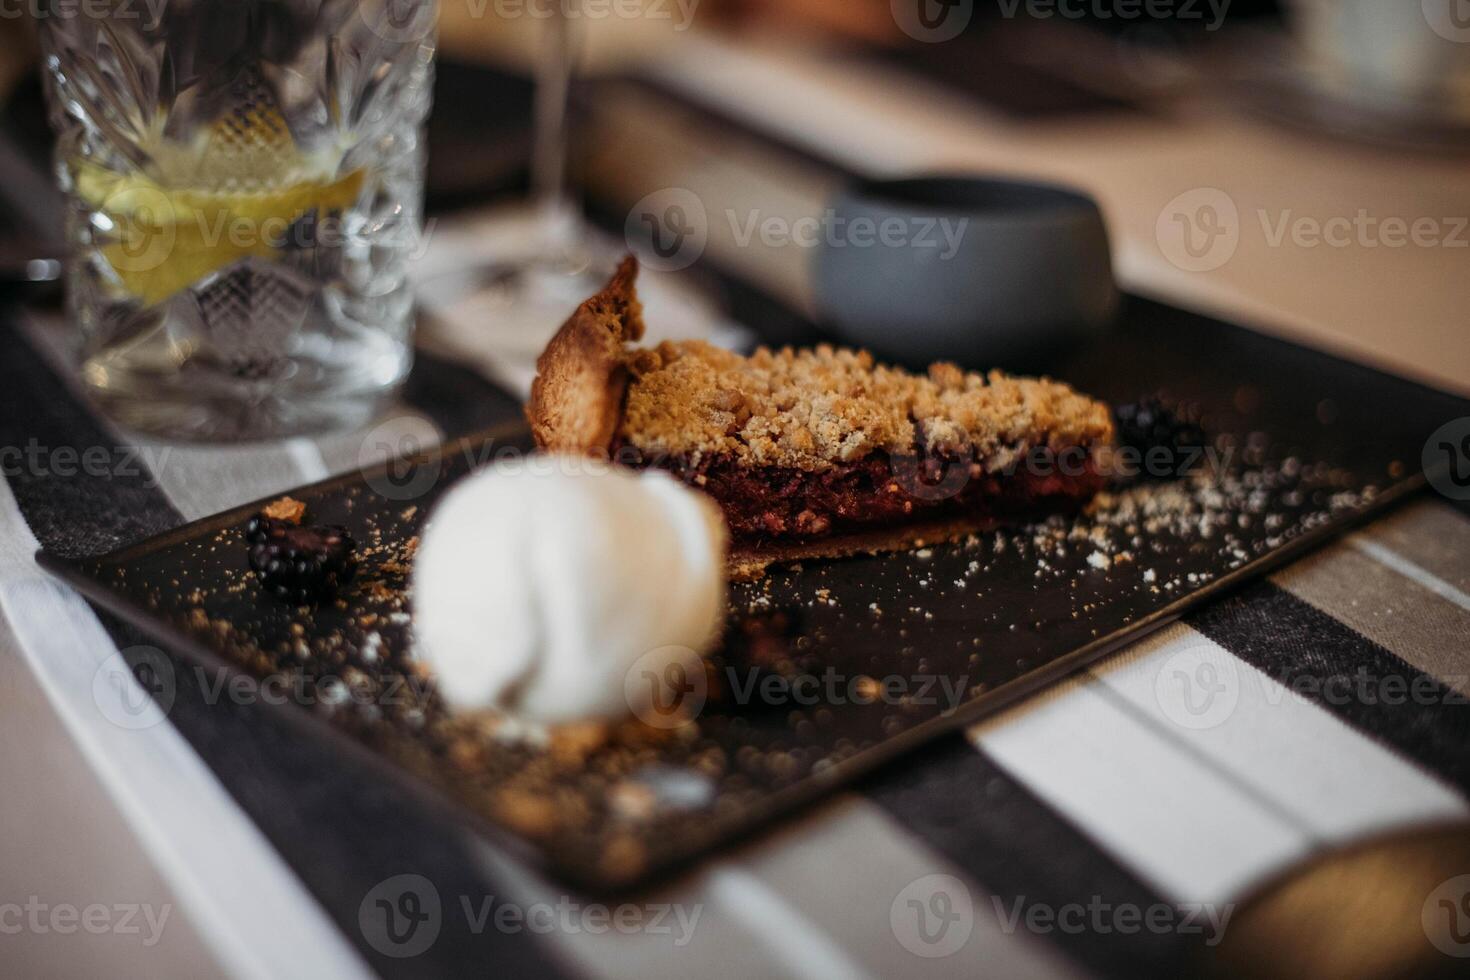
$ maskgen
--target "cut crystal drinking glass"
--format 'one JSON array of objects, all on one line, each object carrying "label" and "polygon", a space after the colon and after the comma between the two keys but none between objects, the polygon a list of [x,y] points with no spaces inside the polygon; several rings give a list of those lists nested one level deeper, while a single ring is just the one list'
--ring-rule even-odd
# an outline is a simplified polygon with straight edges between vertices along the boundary
[{"label": "cut crystal drinking glass", "polygon": [[68,309],[79,331],[82,379],[124,425],[166,435],[212,439],[269,437],[361,423],[403,379],[411,364],[412,300],[406,265],[422,239],[423,123],[429,107],[436,11],[434,0],[108,0],[80,5],[54,0],[40,20],[50,112],[57,135],[55,171],[68,200]]}]

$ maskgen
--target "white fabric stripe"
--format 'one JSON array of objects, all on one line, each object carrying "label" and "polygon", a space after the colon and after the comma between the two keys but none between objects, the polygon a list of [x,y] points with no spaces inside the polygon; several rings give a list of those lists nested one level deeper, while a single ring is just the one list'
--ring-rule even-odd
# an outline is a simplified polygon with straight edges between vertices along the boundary
[{"label": "white fabric stripe", "polygon": [[1184,901],[1219,901],[1235,897],[1250,884],[1325,845],[1345,842],[1386,828],[1467,816],[1466,802],[1441,783],[1183,625],[1176,625],[1058,688],[971,730],[972,738],[1013,775],[1171,897]]},{"label": "white fabric stripe", "polygon": [[754,876],[727,862],[720,862],[705,875],[705,887],[726,913],[740,919],[750,933],[767,938],[766,942],[786,953],[783,965],[793,976],[810,980],[875,980],[807,918]]},{"label": "white fabric stripe", "polygon": [[[1437,819],[1456,819],[1470,814],[1470,805],[1452,788],[1273,679],[1185,625],[1179,623],[1093,670],[1102,683],[1217,766],[1287,813],[1319,841],[1339,843],[1382,829]],[[1195,693],[1167,682],[1182,669],[1188,677],[1199,652],[1232,663],[1233,672],[1220,678],[1226,710],[1193,717],[1180,711],[1178,702],[1160,697],[1161,686],[1168,699]]]},{"label": "white fabric stripe", "polygon": [[[631,898],[633,902],[681,907],[686,918],[698,916],[687,942],[677,946],[669,933],[572,930],[554,932],[545,937],[591,976],[676,980],[709,971],[709,963],[739,962],[744,975],[769,977],[910,976],[922,965],[922,975],[938,979],[996,975],[1018,978],[1059,978],[1077,975],[1077,969],[1046,938],[1008,929],[999,920],[995,904],[977,883],[969,882],[975,931],[963,947],[944,959],[922,962],[899,942],[890,923],[890,905],[905,887],[932,874],[967,876],[903,829],[879,807],[860,797],[846,794],[744,846],[716,864]],[[481,861],[506,893],[496,899],[523,907],[587,901],[481,843]],[[476,908],[484,896],[471,896]]]},{"label": "white fabric stripe", "polygon": [[1227,900],[1270,871],[1309,852],[1311,842],[1301,832],[1245,796],[1174,743],[1166,740],[1098,691],[1098,678],[1086,673],[969,730],[972,738],[1004,769],[1170,899],[1183,903]]},{"label": "white fabric stripe", "polygon": [[392,457],[412,454],[440,444],[445,436],[430,418],[404,405],[394,407],[394,414],[379,417],[370,428],[325,434],[316,438],[315,448],[328,475],[342,474],[355,469],[360,470]]},{"label": "white fabric stripe", "polygon": [[[677,946],[669,933],[561,931],[548,937],[590,976],[676,980],[709,971],[709,963],[739,962],[742,974],[762,977],[909,976],[922,964],[924,976],[939,978],[996,975],[1019,978],[1056,978],[1076,975],[1076,968],[1046,940],[1022,931],[1007,933],[996,917],[994,904],[975,882],[970,883],[975,931],[963,947],[947,958],[921,963],[896,937],[890,924],[890,904],[907,885],[933,874],[965,875],[909,835],[876,805],[853,795],[843,795],[771,834],[755,840],[717,864],[632,898],[633,902],[681,907],[686,919],[697,917],[687,943]],[[560,887],[484,845],[481,850],[486,867],[508,892],[504,900],[529,905],[585,900],[560,891]]]},{"label": "white fabric stripe", "polygon": [[[747,932],[711,907],[707,892],[682,883],[637,896],[635,902],[683,904],[687,915],[699,914],[689,943],[676,947],[672,937],[643,930],[625,932],[555,931],[544,937],[591,977],[637,977],[643,980],[679,980],[708,971],[708,964],[740,961],[743,973],[753,976],[779,976],[781,955],[766,946],[761,936]],[[586,901],[585,896],[570,897],[559,885],[505,855],[482,839],[476,838],[481,863],[506,892],[501,900],[527,908],[538,903],[553,906],[564,900]]]},{"label": "white fabric stripe", "polygon": [[125,901],[167,917],[155,944],[144,945],[146,935],[23,933],[0,937],[0,973],[8,977],[107,977],[111,980],[153,980],[160,976],[190,976],[192,980],[222,980],[229,977],[166,881],[158,874],[152,857],[140,842],[40,686],[11,627],[0,614],[0,776],[7,790],[0,798],[0,889],[9,901],[32,895],[65,898],[78,903]]},{"label": "white fabric stripe", "polygon": [[1470,613],[1470,595],[1391,549],[1369,538],[1361,533],[1355,533],[1347,539],[1349,544],[1386,566],[1446,600]]},{"label": "white fabric stripe", "polygon": [[170,446],[157,443],[142,443],[138,449],[158,486],[186,521],[196,520],[246,502],[283,492],[303,482],[302,469],[293,456],[280,446],[265,445],[236,448],[189,446]]},{"label": "white fabric stripe", "polygon": [[[43,577],[32,561],[6,560],[0,570],[0,609],[13,629],[25,659],[53,707],[166,880],[182,900],[184,912],[226,967],[238,977],[367,977],[371,973],[288,867],[174,728],[166,723],[128,731],[107,719],[131,715],[128,706],[148,697],[127,670],[112,674],[126,686],[93,685],[98,672],[119,653],[88,606],[74,592]],[[0,537],[34,549],[35,543],[6,482],[0,479]]]},{"label": "white fabric stripe", "polygon": [[284,444],[286,452],[295,464],[303,484],[316,482],[326,479],[330,473],[322,452],[316,442],[312,438],[300,437],[287,440]]},{"label": "white fabric stripe", "polygon": [[[922,975],[933,979],[1003,976],[1012,979],[1068,976],[1078,972],[1051,939],[1005,922],[997,898],[906,828],[885,809],[864,797],[846,793],[809,815],[737,852],[734,857],[745,871],[802,912],[871,973],[885,977],[912,975],[917,964],[912,946],[905,946],[895,931],[894,906],[916,882],[945,874],[966,882],[973,911],[973,932],[956,953],[923,963]],[[913,923],[905,901],[899,907],[900,922],[906,927]],[[919,937],[909,931],[905,937],[911,944]]]}]

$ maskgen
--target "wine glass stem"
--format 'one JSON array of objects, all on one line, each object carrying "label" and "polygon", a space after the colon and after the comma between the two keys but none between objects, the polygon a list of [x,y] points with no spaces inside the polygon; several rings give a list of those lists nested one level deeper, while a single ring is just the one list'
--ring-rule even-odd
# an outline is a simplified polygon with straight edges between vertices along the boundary
[{"label": "wine glass stem", "polygon": [[559,252],[570,246],[573,234],[573,216],[567,188],[568,120],[569,96],[574,64],[571,29],[565,5],[577,0],[548,0],[549,12],[540,55],[535,62],[534,141],[531,164],[531,195],[549,250]]}]

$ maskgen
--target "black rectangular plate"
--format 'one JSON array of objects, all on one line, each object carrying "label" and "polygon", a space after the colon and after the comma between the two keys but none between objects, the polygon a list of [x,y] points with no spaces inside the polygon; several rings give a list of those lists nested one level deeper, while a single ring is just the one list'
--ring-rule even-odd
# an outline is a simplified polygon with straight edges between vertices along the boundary
[{"label": "black rectangular plate", "polygon": [[366,551],[358,581],[340,602],[305,612],[264,597],[247,575],[241,525],[259,505],[246,505],[100,557],[72,560],[41,553],[40,562],[95,601],[154,634],[206,674],[201,689],[282,706],[306,738],[330,739],[373,760],[386,778],[423,791],[461,818],[571,881],[601,890],[632,885],[814,800],[935,736],[969,724],[1159,627],[1224,590],[1264,573],[1422,486],[1420,455],[1427,434],[1468,409],[1464,401],[1219,323],[1132,298],[1118,331],[1058,358],[1052,373],[1110,400],[1161,389],[1199,403],[1226,459],[1210,481],[1151,483],[1110,498],[1097,515],[1002,529],[908,553],[806,563],[733,588],[727,637],[682,707],[697,710],[695,724],[666,729],[625,724],[603,744],[556,737],[548,748],[446,710],[411,659],[403,550],[444,488],[475,465],[528,445],[519,427],[485,433],[422,455],[295,490],[315,521],[347,525]]}]

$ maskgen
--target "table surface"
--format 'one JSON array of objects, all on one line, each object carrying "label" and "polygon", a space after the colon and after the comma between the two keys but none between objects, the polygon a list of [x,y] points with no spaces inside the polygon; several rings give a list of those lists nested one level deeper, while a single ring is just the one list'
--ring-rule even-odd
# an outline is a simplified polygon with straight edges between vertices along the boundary
[{"label": "table surface", "polygon": [[[967,737],[714,861],[659,894],[705,916],[688,945],[672,947],[666,935],[538,936],[550,969],[574,974],[676,976],[723,961],[776,976],[1079,975],[1114,972],[1132,950],[1122,938],[1065,936],[1007,923],[1013,897],[1054,906],[1103,893],[1119,901],[1226,904],[1263,877],[1326,847],[1384,829],[1470,815],[1467,775],[1369,709],[1293,697],[1277,680],[1289,657],[1315,642],[1469,694],[1463,637],[1470,634],[1470,521],[1450,503],[1427,497],[1276,576],[1250,601],[1177,625],[968,733]],[[1334,145],[1203,107],[1173,114],[1026,125],[987,116],[947,95],[895,85],[839,59],[704,40],[682,44],[660,69],[662,80],[740,118],[865,170],[984,166],[1067,179],[1093,189],[1107,210],[1124,283],[1464,393],[1470,384],[1464,253],[1452,249],[1274,246],[1253,223],[1255,212],[1448,217],[1470,209],[1470,174],[1458,163]],[[0,741],[2,902],[138,904],[171,911],[158,943],[136,934],[31,930],[0,936],[0,960],[22,976],[360,975],[370,970],[359,940],[341,933],[250,820],[167,724],[136,738],[99,718],[87,681],[113,643],[74,597],[43,582],[30,557],[37,540],[8,484],[0,486]],[[247,449],[176,448],[157,480],[175,511],[191,519],[359,464],[360,432]],[[1155,231],[1162,209],[1181,194],[1200,187],[1223,190],[1244,216],[1236,255],[1217,271],[1191,274],[1170,263]],[[949,958],[915,958],[891,915],[906,896],[934,897],[934,875],[952,875],[973,904],[974,936]],[[1232,679],[1233,712],[1216,726],[1192,727],[1154,688],[1180,656],[1203,657]],[[711,243],[716,257],[797,307],[810,301],[791,264]],[[555,888],[476,845],[472,851],[524,905],[558,898]],[[760,198],[804,214],[819,198],[820,182]],[[32,320],[25,336],[59,373],[55,326]],[[1058,855],[1080,884],[1049,880],[1037,849]],[[497,362],[483,368],[511,386],[520,377]],[[413,428],[422,416],[405,411],[392,424]],[[1280,639],[1261,644],[1263,614]],[[937,791],[963,814],[934,807]]]}]

